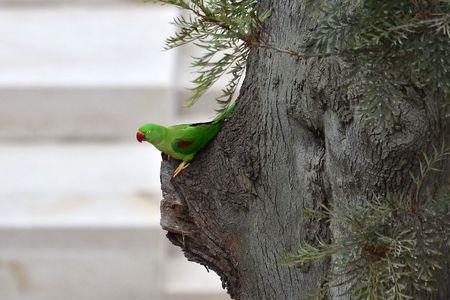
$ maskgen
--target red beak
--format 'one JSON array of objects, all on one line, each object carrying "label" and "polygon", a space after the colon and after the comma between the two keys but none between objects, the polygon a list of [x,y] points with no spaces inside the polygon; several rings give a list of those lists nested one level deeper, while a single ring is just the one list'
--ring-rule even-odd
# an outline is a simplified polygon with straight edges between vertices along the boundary
[{"label": "red beak", "polygon": [[142,131],[138,131],[136,132],[136,136],[137,142],[138,140],[141,144],[145,139],[145,137],[144,133],[140,132]]}]

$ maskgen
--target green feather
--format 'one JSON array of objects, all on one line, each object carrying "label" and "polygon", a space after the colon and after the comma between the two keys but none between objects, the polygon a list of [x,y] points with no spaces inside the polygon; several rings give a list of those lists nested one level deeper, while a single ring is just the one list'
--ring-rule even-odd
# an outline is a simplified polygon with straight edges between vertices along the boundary
[{"label": "green feather", "polygon": [[160,151],[174,158],[187,162],[191,161],[197,152],[205,146],[221,129],[223,122],[231,113],[235,106],[235,101],[223,112],[217,115],[212,121],[204,123],[186,124],[182,124],[166,127],[151,123],[145,124],[139,127],[138,134],[142,133],[144,136],[144,140],[154,145]]}]

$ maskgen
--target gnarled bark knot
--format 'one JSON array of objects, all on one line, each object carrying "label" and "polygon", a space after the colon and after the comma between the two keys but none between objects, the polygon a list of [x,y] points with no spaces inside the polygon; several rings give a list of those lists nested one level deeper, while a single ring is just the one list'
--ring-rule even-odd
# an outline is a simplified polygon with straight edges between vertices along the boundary
[{"label": "gnarled bark knot", "polygon": [[161,212],[161,219],[160,223],[163,229],[167,231],[167,238],[175,245],[181,247],[187,259],[191,261],[199,263],[208,269],[212,269],[220,276],[223,288],[227,288],[229,294],[234,297],[234,292],[239,285],[235,261],[232,257],[232,248],[234,243],[233,238],[229,236],[225,237],[221,236],[210,228],[209,220],[196,208],[180,193],[180,189],[177,185],[177,178],[172,177],[173,171],[176,166],[176,162],[168,160],[163,157],[161,165],[161,183],[163,195],[163,199],[160,206]]}]

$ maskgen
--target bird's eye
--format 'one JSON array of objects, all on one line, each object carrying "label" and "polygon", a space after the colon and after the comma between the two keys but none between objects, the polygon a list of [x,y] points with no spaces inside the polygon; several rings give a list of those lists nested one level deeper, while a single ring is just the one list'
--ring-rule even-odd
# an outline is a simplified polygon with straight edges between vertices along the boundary
[{"label": "bird's eye", "polygon": [[150,134],[151,132],[151,130],[149,130],[148,129],[147,134]]}]

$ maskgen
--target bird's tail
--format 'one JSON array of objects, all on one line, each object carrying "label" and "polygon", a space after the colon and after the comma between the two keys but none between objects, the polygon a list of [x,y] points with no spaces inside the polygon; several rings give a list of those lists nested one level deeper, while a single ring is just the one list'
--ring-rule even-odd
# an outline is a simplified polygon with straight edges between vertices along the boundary
[{"label": "bird's tail", "polygon": [[214,124],[218,123],[226,119],[231,113],[234,109],[236,104],[236,102],[234,101],[222,112],[217,115],[212,121],[213,125]]}]

